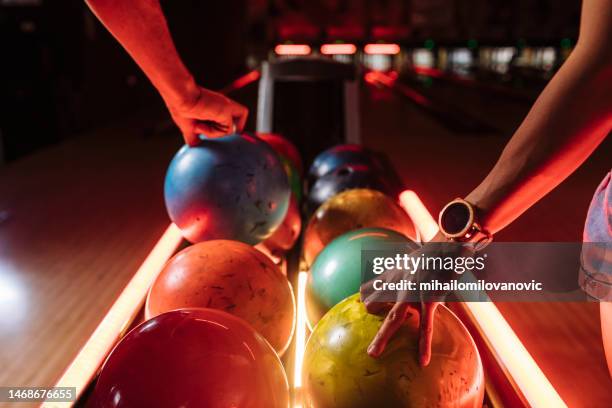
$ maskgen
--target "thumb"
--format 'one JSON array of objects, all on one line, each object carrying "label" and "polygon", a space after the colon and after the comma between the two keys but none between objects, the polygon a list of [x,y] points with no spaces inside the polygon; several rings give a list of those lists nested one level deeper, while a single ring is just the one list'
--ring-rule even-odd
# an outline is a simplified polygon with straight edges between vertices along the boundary
[{"label": "thumb", "polygon": [[236,104],[233,110],[232,115],[232,119],[236,126],[236,131],[240,132],[244,129],[248,116],[248,109],[240,104]]},{"label": "thumb", "polygon": [[191,147],[197,146],[199,144],[200,140],[197,133],[191,132],[183,132],[183,137],[186,144]]}]

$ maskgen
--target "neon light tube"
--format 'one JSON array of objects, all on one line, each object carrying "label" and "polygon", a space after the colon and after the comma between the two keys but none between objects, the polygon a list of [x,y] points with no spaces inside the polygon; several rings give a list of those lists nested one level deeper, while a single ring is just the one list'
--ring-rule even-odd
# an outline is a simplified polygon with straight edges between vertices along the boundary
[{"label": "neon light tube", "polygon": [[274,51],[278,55],[292,55],[296,56],[303,55],[309,55],[311,52],[311,48],[309,45],[301,44],[280,44],[275,47]]},{"label": "neon light tube", "polygon": [[366,44],[363,51],[367,54],[392,55],[397,55],[400,51],[400,46],[397,44],[389,44],[374,43],[370,44]]},{"label": "neon light tube", "polygon": [[298,273],[297,306],[297,316],[295,354],[294,377],[294,388],[300,388],[302,385],[302,369],[306,338],[306,317],[305,294],[306,285],[308,274],[304,270]]},{"label": "neon light tube", "polygon": [[356,46],[353,44],[323,44],[320,49],[321,54],[328,55],[351,55],[356,53]]},{"label": "neon light tube", "polygon": [[[93,378],[110,350],[129,326],[140,310],[150,286],[167,261],[174,253],[183,239],[179,228],[171,223],[152,250],[123,290],[95,330],[56,384],[55,387],[76,387],[78,398]],[[56,407],[62,404],[54,402],[42,403],[42,407]],[[71,407],[72,403],[65,403],[66,405]]]},{"label": "neon light tube", "polygon": [[[495,305],[491,302],[464,302],[465,307],[491,346],[498,361],[507,371],[531,407],[567,407],[564,402]],[[400,203],[412,219],[418,231],[422,232],[425,241],[432,238],[439,230],[436,222],[414,191],[406,190],[400,194]]]}]

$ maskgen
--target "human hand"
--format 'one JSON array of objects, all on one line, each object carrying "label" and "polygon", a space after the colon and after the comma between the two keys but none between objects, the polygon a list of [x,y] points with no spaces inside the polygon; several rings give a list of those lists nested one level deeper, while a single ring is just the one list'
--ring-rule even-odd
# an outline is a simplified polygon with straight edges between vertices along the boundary
[{"label": "human hand", "polygon": [[378,314],[387,309],[388,313],[382,325],[367,350],[369,356],[377,358],[384,352],[387,344],[405,321],[415,312],[420,313],[419,324],[419,364],[422,366],[427,366],[431,358],[431,345],[433,333],[433,323],[436,309],[440,302],[396,302],[389,310],[389,306],[364,299],[363,302],[368,312],[374,314]]},{"label": "human hand", "polygon": [[[431,358],[431,345],[433,333],[433,324],[436,310],[440,302],[436,301],[427,301],[421,300],[420,302],[408,301],[408,291],[395,291],[396,297],[391,304],[383,293],[375,290],[371,282],[367,282],[360,287],[361,297],[368,313],[377,314],[387,311],[387,316],[367,350],[369,355],[376,358],[382,354],[387,344],[401,326],[412,313],[416,312],[420,313],[419,326],[419,362],[421,366],[427,366]],[[419,270],[414,274],[406,270],[391,269],[380,275],[377,279],[381,279],[386,282],[399,282],[403,280],[425,280],[428,271]],[[412,257],[425,257],[448,256],[453,254],[448,252],[449,246],[439,245],[426,245],[411,254]],[[439,242],[447,240],[439,233],[431,242]],[[450,247],[453,251],[457,250],[458,246],[454,245]],[[440,279],[439,272],[435,271],[436,277]],[[448,274],[447,279],[452,275]]]},{"label": "human hand", "polygon": [[191,146],[197,145],[200,141],[199,135],[203,134],[207,137],[214,138],[221,137],[233,132],[239,132],[243,130],[248,114],[248,109],[234,101],[219,93],[198,86],[190,96],[180,103],[166,103],[174,121],[180,129],[187,144]]}]

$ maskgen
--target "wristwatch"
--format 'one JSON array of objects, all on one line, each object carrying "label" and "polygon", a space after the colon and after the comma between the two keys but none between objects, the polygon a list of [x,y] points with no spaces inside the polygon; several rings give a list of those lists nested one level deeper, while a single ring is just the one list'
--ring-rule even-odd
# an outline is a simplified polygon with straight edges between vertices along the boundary
[{"label": "wristwatch", "polygon": [[477,218],[477,212],[475,207],[470,203],[460,198],[457,198],[447,204],[441,211],[439,215],[438,223],[440,230],[445,237],[452,241],[472,244],[474,250],[480,250],[487,246],[492,240],[492,235],[482,227]]}]

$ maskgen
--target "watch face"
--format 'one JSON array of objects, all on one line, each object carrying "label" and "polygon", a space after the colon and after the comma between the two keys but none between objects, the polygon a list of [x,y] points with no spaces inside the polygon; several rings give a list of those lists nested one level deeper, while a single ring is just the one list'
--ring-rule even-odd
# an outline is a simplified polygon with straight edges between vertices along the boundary
[{"label": "watch face", "polygon": [[470,212],[468,206],[460,202],[456,202],[448,206],[442,214],[440,222],[442,227],[446,233],[451,235],[460,233],[467,227],[470,220]]}]

